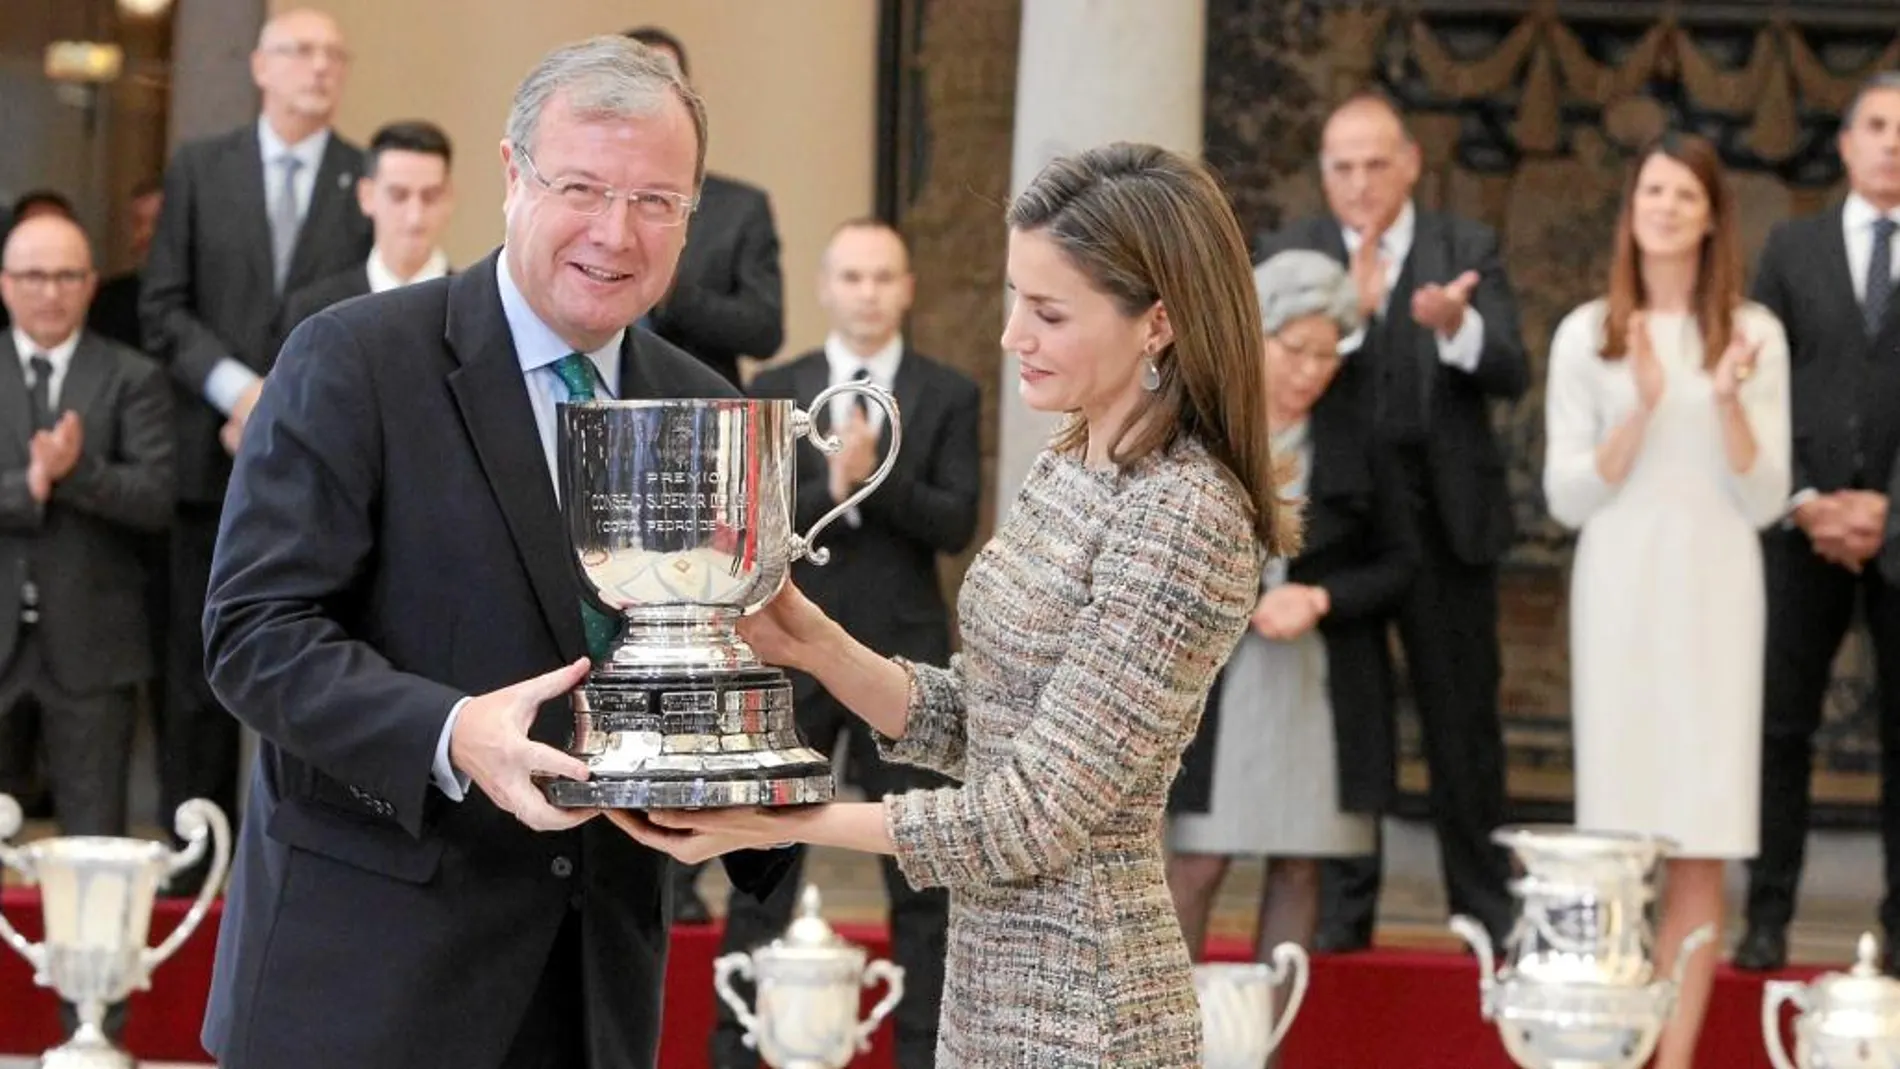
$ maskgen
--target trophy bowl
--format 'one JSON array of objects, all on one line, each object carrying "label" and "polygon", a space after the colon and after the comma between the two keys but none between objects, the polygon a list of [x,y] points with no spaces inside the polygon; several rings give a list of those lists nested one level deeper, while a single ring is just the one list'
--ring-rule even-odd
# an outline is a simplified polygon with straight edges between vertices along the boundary
[{"label": "trophy bowl", "polygon": [[1499,829],[1492,838],[1511,851],[1518,873],[1509,886],[1519,906],[1502,965],[1495,965],[1491,937],[1472,917],[1453,917],[1450,926],[1470,944],[1480,960],[1481,1014],[1497,1025],[1508,1055],[1524,1069],[1633,1069],[1647,1061],[1674,1007],[1676,992],[1690,956],[1715,937],[1712,925],[1699,928],[1684,940],[1671,978],[1656,979],[1648,909],[1654,898],[1658,865],[1672,845],[1659,837],[1576,830],[1568,827],[1523,825]]},{"label": "trophy bowl", "polygon": [[[774,1069],[841,1069],[869,1047],[871,1036],[904,995],[903,969],[887,961],[867,962],[866,950],[843,940],[820,916],[820,896],[815,886],[807,885],[801,893],[799,914],[781,937],[751,952],[727,954],[715,961],[715,991],[734,1013],[745,1033],[743,1042]],[[860,1019],[861,992],[882,980],[887,990],[868,1016]],[[755,984],[755,1007],[748,1007],[732,983],[735,976]]]},{"label": "trophy bowl", "polygon": [[798,804],[830,801],[833,785],[828,757],[805,746],[796,732],[790,681],[782,670],[764,665],[736,631],[737,621],[775,597],[799,557],[821,566],[830,555],[813,543],[826,526],[855,507],[889,475],[901,441],[901,422],[893,395],[871,382],[853,381],[826,389],[814,399],[812,412],[825,411],[833,397],[857,393],[883,410],[890,436],[881,464],[863,484],[801,534],[795,532],[798,441],[807,440],[825,456],[843,448],[838,438],[820,433],[809,414],[786,400],[706,399],[586,402],[561,406],[559,449],[563,511],[582,588],[598,610],[619,618],[619,636],[573,695],[574,725],[569,751],[589,767],[589,780],[547,779],[541,787],[555,805],[635,809]]},{"label": "trophy bowl", "polygon": [[[1194,966],[1192,975],[1201,1013],[1205,1069],[1260,1069],[1284,1039],[1302,1003],[1311,973],[1308,954],[1296,944],[1282,943],[1273,950],[1273,963],[1205,963]],[[1275,991],[1286,989],[1285,1003],[1276,1009]]]},{"label": "trophy bowl", "polygon": [[[48,838],[20,847],[0,846],[0,862],[40,886],[45,939],[37,944],[26,941],[0,913],[0,938],[33,966],[35,984],[52,989],[77,1008],[78,1024],[72,1037],[43,1056],[41,1069],[133,1069],[134,1061],[105,1035],[103,1021],[109,1006],[150,985],[152,972],[180,948],[203,920],[225,877],[230,857],[230,832],[224,813],[210,801],[194,799],[179,806],[174,827],[186,846],[175,852],[166,844],[133,838],[86,836]],[[152,909],[159,888],[172,876],[198,863],[210,842],[214,855],[209,875],[184,920],[157,948],[147,947]],[[0,844],[19,832],[22,814],[14,798],[0,794]]]},{"label": "trophy bowl", "polygon": [[[1807,983],[1771,980],[1763,988],[1762,1025],[1767,1052],[1775,1069],[1900,1069],[1900,981],[1883,975],[1879,960],[1879,945],[1874,933],[1866,932],[1858,939],[1855,965],[1847,972],[1831,972]],[[1781,1004],[1791,1004],[1799,1011],[1793,1025],[1794,1051],[1791,1060],[1782,1039]]]}]

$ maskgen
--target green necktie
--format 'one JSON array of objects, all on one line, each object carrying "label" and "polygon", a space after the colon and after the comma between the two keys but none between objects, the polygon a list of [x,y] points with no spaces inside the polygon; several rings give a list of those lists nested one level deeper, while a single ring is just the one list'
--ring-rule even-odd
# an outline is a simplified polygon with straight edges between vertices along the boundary
[{"label": "green necktie", "polygon": [[[601,612],[591,601],[583,598],[580,605],[584,635],[589,656],[598,667],[608,654],[619,631],[621,622],[620,617]],[[562,358],[551,366],[567,389],[569,402],[593,401],[596,397],[594,366],[584,354],[574,352]]]}]

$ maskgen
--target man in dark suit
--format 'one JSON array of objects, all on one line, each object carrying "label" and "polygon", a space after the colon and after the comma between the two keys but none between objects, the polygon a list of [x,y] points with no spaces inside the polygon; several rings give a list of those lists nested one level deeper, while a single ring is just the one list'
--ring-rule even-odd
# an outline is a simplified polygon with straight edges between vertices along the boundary
[{"label": "man in dark suit", "polygon": [[[586,777],[586,765],[559,749],[573,728],[568,694],[604,649],[583,631],[583,597],[553,480],[557,405],[574,398],[734,396],[725,382],[667,342],[629,327],[669,285],[703,162],[705,111],[671,64],[636,43],[611,35],[555,50],[521,83],[501,151],[507,177],[505,247],[458,275],[364,297],[313,315],[289,337],[237,455],[205,616],[207,666],[216,692],[262,739],[221,930],[203,1040],[225,1069],[396,1069],[427,1065],[546,1069],[638,1069],[655,1063],[667,941],[666,860],[587,812],[550,806],[532,776]],[[737,885],[768,895],[790,855],[769,851],[735,856],[726,866]]]},{"label": "man in dark suit", "polygon": [[[259,120],[227,134],[181,147],[166,170],[164,203],[142,286],[141,315],[149,351],[169,367],[176,394],[178,505],[172,534],[169,687],[159,748],[162,805],[168,810],[187,798],[205,797],[234,812],[239,748],[239,725],[217,702],[205,682],[200,622],[218,519],[236,445],[276,355],[283,298],[300,286],[363,261],[370,248],[370,228],[355,204],[354,184],[362,168],[361,151],[329,130],[349,60],[339,29],[328,15],[304,9],[284,12],[264,25],[251,67],[263,103]],[[174,880],[174,891],[189,892],[192,880]]]},{"label": "man in dark suit", "polygon": [[447,275],[449,263],[439,244],[453,211],[452,146],[447,134],[432,123],[415,119],[386,124],[372,136],[356,191],[360,209],[372,224],[375,244],[366,260],[299,289],[286,303],[281,333],[286,334],[303,320],[331,305],[358,296]]},{"label": "man in dark suit", "polygon": [[[903,425],[902,445],[887,481],[820,536],[833,555],[823,567],[804,561],[794,564],[795,584],[852,635],[881,654],[905,657],[920,663],[944,663],[950,655],[950,619],[936,568],[938,555],[960,552],[973,536],[978,516],[980,391],[966,376],[908,347],[900,331],[914,291],[905,242],[895,230],[877,221],[855,221],[836,230],[821,262],[819,296],[834,328],[823,347],[761,374],[751,386],[756,396],[794,399],[808,411],[822,389],[865,378],[895,392]],[[905,970],[905,996],[895,1011],[896,1063],[901,1069],[928,1069],[934,1062],[943,976],[948,901],[943,889],[913,890],[889,856],[881,859],[890,907],[893,960]],[[800,447],[796,526],[803,531],[844,500],[872,473],[890,440],[878,410],[845,397],[819,415],[846,445],[829,459],[805,442]],[[803,673],[793,675],[800,733],[811,746],[829,755],[844,737],[850,776],[873,801],[893,792],[947,785],[932,774],[882,761],[869,730],[845,707]],[[798,880],[791,879],[763,903],[744,893],[731,896],[722,950],[747,951],[780,935],[791,919]],[[758,1057],[746,1050],[736,1021],[722,1005],[710,1057],[716,1069],[752,1069]]]},{"label": "man in dark suit", "polygon": [[1765,664],[1760,853],[1751,864],[1744,936],[1733,959],[1743,969],[1776,969],[1786,962],[1786,935],[1801,871],[1807,830],[1813,745],[1832,665],[1860,600],[1874,645],[1880,712],[1882,789],[1881,824],[1886,856],[1886,894],[1879,912],[1890,941],[1900,934],[1900,593],[1883,583],[1870,561],[1879,546],[1889,513],[1888,482],[1900,444],[1900,301],[1891,300],[1900,259],[1893,248],[1900,225],[1900,75],[1888,73],[1866,84],[1844,116],[1838,144],[1852,190],[1843,203],[1816,217],[1781,224],[1769,235],[1758,269],[1753,295],[1782,321],[1790,344],[1794,487],[1787,521],[1763,533],[1763,551],[1770,610]]},{"label": "man in dark suit", "polygon": [[[708,173],[704,181],[674,288],[642,324],[700,359],[736,386],[741,383],[739,357],[769,358],[784,344],[783,293],[779,241],[766,192],[734,178]],[[625,35],[671,56],[685,78],[690,76],[683,44],[673,35],[655,26],[628,30]]]},{"label": "man in dark suit", "polygon": [[[1370,368],[1374,432],[1400,450],[1410,470],[1423,566],[1396,619],[1430,772],[1430,801],[1451,909],[1474,915],[1499,939],[1511,924],[1506,859],[1488,838],[1504,816],[1504,756],[1499,718],[1498,565],[1514,537],[1504,460],[1487,411],[1493,399],[1516,399],[1529,385],[1515,301],[1498,254],[1497,236],[1482,224],[1416,208],[1412,198],[1422,161],[1396,107],[1377,95],[1361,93],[1340,104],[1325,124],[1321,152],[1322,180],[1330,212],[1262,237],[1261,259],[1288,248],[1318,249],[1349,266],[1367,324],[1352,358]],[[1327,863],[1319,946],[1337,951],[1371,944],[1382,863],[1378,856]]]},{"label": "man in dark suit", "polygon": [[137,535],[170,522],[173,485],[170,398],[161,369],[145,358],[82,328],[96,280],[86,236],[72,220],[50,214],[26,220],[11,232],[0,255],[0,297],[11,314],[12,328],[0,336],[0,575],[0,716],[8,716],[29,696],[39,708],[55,814],[63,834],[122,835],[127,829],[126,794],[138,685],[152,674]]}]

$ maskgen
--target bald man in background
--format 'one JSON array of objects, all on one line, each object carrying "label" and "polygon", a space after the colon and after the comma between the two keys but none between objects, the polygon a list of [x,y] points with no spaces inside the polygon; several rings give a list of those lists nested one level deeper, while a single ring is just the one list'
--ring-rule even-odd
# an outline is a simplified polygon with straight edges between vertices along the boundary
[{"label": "bald man in background", "polygon": [[[180,147],[166,172],[163,205],[144,274],[140,308],[147,349],[168,367],[177,401],[178,494],[171,544],[168,691],[159,746],[162,808],[167,812],[191,797],[209,797],[235,819],[240,729],[206,684],[201,620],[221,507],[236,445],[276,355],[285,297],[300,287],[366,261],[372,245],[372,228],[357,206],[356,182],[363,169],[363,153],[331,129],[347,73],[350,56],[335,19],[319,11],[295,8],[265,24],[250,63],[261,98],[260,117],[234,131]],[[191,893],[194,879],[174,880],[173,893]]]}]

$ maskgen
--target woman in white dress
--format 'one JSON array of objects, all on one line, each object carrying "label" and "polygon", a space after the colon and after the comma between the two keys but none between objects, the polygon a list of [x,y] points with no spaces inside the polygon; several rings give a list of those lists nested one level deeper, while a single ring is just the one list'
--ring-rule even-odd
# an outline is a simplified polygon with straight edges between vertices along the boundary
[{"label": "woman in white dress", "polygon": [[1268,561],[1251,625],[1223,669],[1170,797],[1168,883],[1191,953],[1200,958],[1213,898],[1234,856],[1267,856],[1255,948],[1261,961],[1282,941],[1311,947],[1319,913],[1319,858],[1376,852],[1376,822],[1395,788],[1396,744],[1385,620],[1414,579],[1419,555],[1400,463],[1371,434],[1364,371],[1338,355],[1340,337],[1357,326],[1357,294],[1343,267],[1323,253],[1298,250],[1279,253],[1255,269],[1255,287],[1263,318],[1268,421],[1276,456],[1293,466],[1284,493],[1304,499],[1304,540],[1298,556]]},{"label": "woman in white dress", "polygon": [[[1757,845],[1765,591],[1757,531],[1781,516],[1791,480],[1787,345],[1782,326],[1766,308],[1744,301],[1735,209],[1713,147],[1699,138],[1670,134],[1643,152],[1624,199],[1607,296],[1572,311],[1556,332],[1550,351],[1544,489],[1553,517],[1580,530],[1569,602],[1578,826],[1665,836],[1676,844],[1666,866],[1657,949],[1660,970],[1668,970],[1686,933],[1722,919],[1724,860],[1754,856]],[[1674,1015],[1658,1046],[1657,1069],[1689,1069],[1710,989],[1715,955],[1705,952],[1692,961]]]}]

